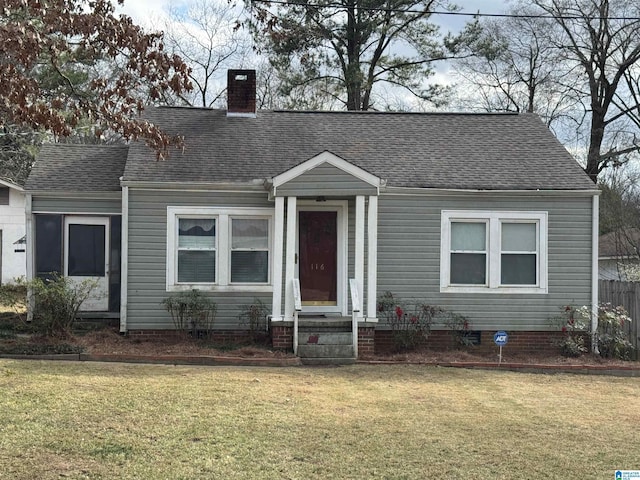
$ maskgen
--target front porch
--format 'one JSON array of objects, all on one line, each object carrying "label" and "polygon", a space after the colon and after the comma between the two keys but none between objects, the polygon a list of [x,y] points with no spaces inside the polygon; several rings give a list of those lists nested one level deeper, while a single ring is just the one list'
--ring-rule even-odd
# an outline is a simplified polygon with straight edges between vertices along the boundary
[{"label": "front porch", "polygon": [[[318,325],[303,318],[299,324],[298,337],[298,349],[307,345],[344,345],[348,343],[350,348],[353,340],[351,319],[337,321],[335,325],[325,330],[322,324],[318,330]],[[309,355],[303,359],[303,363],[310,364],[326,364],[331,363],[336,364],[351,363],[359,356],[370,356],[374,355],[376,323],[360,321],[357,325],[357,355],[336,356],[337,351],[328,349],[324,352],[305,351],[297,352],[297,356]],[[271,329],[272,345],[274,349],[285,350],[291,350],[294,344],[294,322],[278,322],[272,324]],[[348,341],[344,340],[340,343],[334,343],[335,339],[331,337],[336,333],[341,333],[348,336]],[[336,332],[332,331],[334,327],[342,331]]]},{"label": "front porch", "polygon": [[373,331],[377,322],[377,251],[378,195],[382,180],[325,151],[316,157],[272,179],[270,193],[275,202],[273,260],[273,291],[271,324],[274,348],[292,349],[298,354],[306,355],[312,351],[327,359],[337,351],[344,352],[348,349],[318,347],[321,337],[345,343],[345,333],[351,336],[349,359],[356,359],[361,348],[373,351]]}]

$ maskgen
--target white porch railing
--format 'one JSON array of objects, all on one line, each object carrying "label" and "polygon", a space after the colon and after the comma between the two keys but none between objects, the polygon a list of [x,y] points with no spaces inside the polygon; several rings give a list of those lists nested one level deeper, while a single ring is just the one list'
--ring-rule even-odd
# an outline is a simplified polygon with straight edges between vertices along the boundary
[{"label": "white porch railing", "polygon": [[359,296],[359,291],[357,279],[349,279],[352,308],[352,337],[354,357],[357,358],[358,356],[358,320],[359,314],[362,310]]},{"label": "white porch railing", "polygon": [[294,354],[297,355],[298,347],[298,339],[299,317],[299,313],[302,309],[300,287],[300,283],[298,278],[294,278],[292,281],[292,286],[294,301],[294,312],[293,317],[294,321],[293,332],[293,346]]},{"label": "white porch railing", "polygon": [[[358,282],[354,279],[349,279],[352,309],[352,342],[354,357],[358,357],[358,322],[362,308],[359,295]],[[293,346],[294,354],[298,354],[299,332],[299,313],[302,309],[300,287],[300,283],[298,277],[292,280],[292,290],[294,301],[293,324]]]}]

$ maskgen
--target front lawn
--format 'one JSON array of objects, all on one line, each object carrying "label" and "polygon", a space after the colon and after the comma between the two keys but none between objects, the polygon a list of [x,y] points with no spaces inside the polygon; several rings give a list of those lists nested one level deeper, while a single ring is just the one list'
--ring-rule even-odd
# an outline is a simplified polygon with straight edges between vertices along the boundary
[{"label": "front lawn", "polygon": [[329,368],[225,368],[0,360],[0,478],[23,479],[348,479],[513,479],[613,479],[615,469],[638,469],[640,456],[637,428],[640,423],[640,379],[569,375],[540,375],[402,365]]}]

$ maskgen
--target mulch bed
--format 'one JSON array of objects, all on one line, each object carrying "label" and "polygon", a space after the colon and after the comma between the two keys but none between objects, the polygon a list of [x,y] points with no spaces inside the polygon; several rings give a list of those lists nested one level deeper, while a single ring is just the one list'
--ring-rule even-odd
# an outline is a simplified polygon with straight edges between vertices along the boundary
[{"label": "mulch bed", "polygon": [[[79,360],[92,360],[136,362],[206,364],[253,365],[296,365],[295,356],[290,352],[286,352],[259,345],[217,345],[207,344],[206,340],[198,340],[182,337],[140,339],[123,336],[114,330],[105,329],[57,340],[41,337],[21,335],[13,339],[0,338],[0,354],[19,355],[22,359],[28,355],[46,355],[52,359],[57,354],[68,354],[70,360],[75,353]],[[579,371],[586,368],[595,371],[620,371],[637,370],[640,374],[640,363],[603,358],[589,354],[574,358],[569,358],[558,355],[504,354],[500,366],[506,368],[525,369],[529,367],[539,370]],[[361,356],[358,361],[362,363],[382,364],[388,363],[427,364],[446,366],[485,367],[498,367],[498,355],[476,353],[471,347],[467,349],[444,351],[423,350],[418,352]]]}]

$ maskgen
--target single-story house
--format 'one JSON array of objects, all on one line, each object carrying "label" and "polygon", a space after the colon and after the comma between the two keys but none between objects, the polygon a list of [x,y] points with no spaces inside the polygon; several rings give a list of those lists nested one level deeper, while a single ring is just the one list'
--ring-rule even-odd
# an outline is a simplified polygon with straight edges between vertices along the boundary
[{"label": "single-story house", "polygon": [[121,331],[131,334],[161,333],[173,328],[171,318],[161,303],[166,297],[196,288],[217,302],[216,332],[232,334],[241,330],[239,307],[259,300],[269,307],[269,326],[274,346],[303,351],[309,342],[323,343],[318,329],[353,318],[351,357],[384,345],[389,339],[389,326],[378,317],[377,298],[387,290],[404,299],[418,299],[465,316],[482,346],[492,347],[494,331],[507,330],[513,348],[543,349],[559,328],[550,321],[564,304],[593,305],[597,304],[598,256],[598,189],[535,114],[505,114],[255,111],[255,71],[230,71],[228,110],[171,107],[149,108],[145,116],[171,133],[184,135],[184,149],[174,149],[166,160],[157,160],[153,151],[138,142],[126,146],[44,145],[26,186],[30,276],[56,271],[72,276],[100,278],[102,294],[84,307],[119,318]]},{"label": "single-story house", "polygon": [[25,276],[26,272],[25,211],[25,192],[21,186],[0,178],[0,284],[12,283],[19,278]]},{"label": "single-story house", "polygon": [[604,234],[599,237],[599,279],[604,280],[636,281],[640,273],[640,229],[632,227],[618,229],[614,231]]}]

